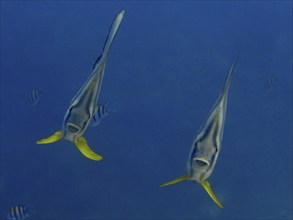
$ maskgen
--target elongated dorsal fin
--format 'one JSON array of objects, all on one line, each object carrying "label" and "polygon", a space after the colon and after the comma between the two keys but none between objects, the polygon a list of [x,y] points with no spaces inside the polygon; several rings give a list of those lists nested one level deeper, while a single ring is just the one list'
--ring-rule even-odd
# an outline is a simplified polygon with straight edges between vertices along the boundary
[{"label": "elongated dorsal fin", "polygon": [[239,54],[239,50],[236,56],[235,60],[232,65],[231,65],[228,73],[226,79],[223,89],[222,93],[223,95],[226,94],[229,89],[232,76],[233,76],[234,70],[238,60]]},{"label": "elongated dorsal fin", "polygon": [[102,54],[97,58],[93,66],[93,70],[94,69],[98,66],[100,62],[105,62],[105,60],[108,54],[109,50],[116,35],[118,29],[123,18],[125,11],[123,10],[119,13],[118,13],[111,26],[107,37],[104,45]]}]

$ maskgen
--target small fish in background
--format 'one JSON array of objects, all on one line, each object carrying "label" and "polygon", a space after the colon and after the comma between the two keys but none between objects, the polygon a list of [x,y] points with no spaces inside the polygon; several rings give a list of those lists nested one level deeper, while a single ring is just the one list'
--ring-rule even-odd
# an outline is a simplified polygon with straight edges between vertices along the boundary
[{"label": "small fish in background", "polygon": [[273,89],[278,82],[278,80],[273,76],[268,76],[266,80],[266,84],[265,85],[266,89],[270,90]]},{"label": "small fish in background", "polygon": [[42,92],[39,90],[41,89],[35,88],[33,89],[29,92],[29,101],[30,103],[33,107],[36,106],[39,102],[42,96]]},{"label": "small fish in background", "polygon": [[292,208],[291,210],[286,208],[282,208],[279,212],[278,214],[278,218],[281,219],[292,219]]},{"label": "small fish in background", "polygon": [[107,103],[104,105],[99,105],[96,113],[94,116],[92,121],[90,125],[92,126],[90,127],[95,127],[99,125],[103,119],[109,115],[110,114],[116,112],[116,111],[110,108],[110,107],[116,103],[118,102],[116,101],[112,101],[114,102]]},{"label": "small fish in background", "polygon": [[10,220],[24,220],[28,218],[32,213],[33,215],[33,213],[28,206],[18,205],[11,207],[7,215],[7,219]]}]

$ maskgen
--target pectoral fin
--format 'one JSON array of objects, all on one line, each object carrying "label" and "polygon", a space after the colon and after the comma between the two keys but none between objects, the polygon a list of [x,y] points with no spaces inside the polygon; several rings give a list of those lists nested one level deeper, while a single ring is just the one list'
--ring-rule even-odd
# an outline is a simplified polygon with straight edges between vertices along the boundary
[{"label": "pectoral fin", "polygon": [[207,180],[203,180],[201,183],[201,184],[206,191],[212,199],[220,208],[224,208],[224,207],[220,201],[215,195],[213,192],[209,183]]},{"label": "pectoral fin", "polygon": [[36,143],[39,144],[47,144],[55,142],[63,138],[63,134],[62,130],[55,132],[54,134],[48,137],[37,141]]},{"label": "pectoral fin", "polygon": [[188,180],[190,178],[186,175],[184,175],[176,179],[161,185],[159,186],[162,187],[163,187],[175,184],[182,181]]},{"label": "pectoral fin", "polygon": [[84,156],[92,160],[98,161],[103,159],[103,157],[97,154],[91,150],[87,143],[86,139],[84,137],[80,137],[75,143],[75,145],[80,151]]}]

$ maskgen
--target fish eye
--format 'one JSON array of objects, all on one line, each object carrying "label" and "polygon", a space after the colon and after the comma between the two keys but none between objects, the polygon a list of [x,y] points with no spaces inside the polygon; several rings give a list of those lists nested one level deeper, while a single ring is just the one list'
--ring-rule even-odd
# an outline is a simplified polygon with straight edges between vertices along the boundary
[{"label": "fish eye", "polygon": [[210,164],[208,162],[201,159],[195,159],[196,164],[201,167],[207,166]]},{"label": "fish eye", "polygon": [[71,125],[67,125],[68,132],[69,131],[73,133],[75,133],[79,131],[79,130],[80,129],[75,126]]}]

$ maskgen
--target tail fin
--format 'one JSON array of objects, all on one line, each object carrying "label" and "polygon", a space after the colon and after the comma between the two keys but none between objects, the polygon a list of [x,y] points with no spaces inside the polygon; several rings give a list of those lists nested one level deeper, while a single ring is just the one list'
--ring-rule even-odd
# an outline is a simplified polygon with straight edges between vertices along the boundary
[{"label": "tail fin", "polygon": [[184,175],[174,180],[168,182],[161,185],[159,186],[162,187],[163,187],[175,184],[179,182],[181,182],[189,179],[190,178],[186,175]]},{"label": "tail fin", "polygon": [[107,112],[108,113],[113,113],[118,112],[114,109],[110,107],[112,107],[117,104],[118,100],[119,99],[116,99],[112,101],[107,103],[104,105],[105,109]]},{"label": "tail fin", "polygon": [[24,212],[25,212],[27,217],[30,217],[32,215],[36,215],[37,214],[35,210],[34,210],[29,206],[25,206],[24,208]]},{"label": "tail fin", "polygon": [[96,68],[100,62],[104,62],[108,54],[109,50],[116,35],[118,29],[123,18],[125,12],[123,9],[116,17],[111,26],[106,40],[104,45],[102,55],[98,57],[93,67]]}]

